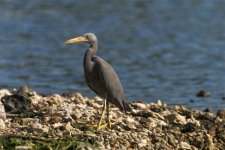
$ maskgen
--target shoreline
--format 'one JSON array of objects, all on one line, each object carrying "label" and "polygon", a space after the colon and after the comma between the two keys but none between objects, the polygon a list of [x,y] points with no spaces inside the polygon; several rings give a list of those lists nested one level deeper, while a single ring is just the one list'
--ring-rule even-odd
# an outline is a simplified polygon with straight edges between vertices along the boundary
[{"label": "shoreline", "polygon": [[[6,113],[6,120],[3,116],[0,120],[0,146],[5,147],[9,146],[13,147],[24,146],[28,148],[49,148],[58,149],[67,147],[67,149],[74,147],[77,148],[102,149],[191,149],[225,149],[225,109],[218,110],[216,114],[209,112],[189,109],[181,105],[176,105],[169,107],[164,103],[159,100],[155,103],[130,102],[133,112],[125,114],[119,111],[119,109],[110,104],[110,118],[114,124],[111,129],[105,128],[98,131],[93,127],[99,120],[103,104],[102,99],[98,97],[88,98],[79,93],[69,94],[63,94],[41,95],[25,86],[16,91],[12,92],[5,89],[0,91],[0,95],[1,101],[4,106]],[[14,138],[18,143],[13,142]]]}]

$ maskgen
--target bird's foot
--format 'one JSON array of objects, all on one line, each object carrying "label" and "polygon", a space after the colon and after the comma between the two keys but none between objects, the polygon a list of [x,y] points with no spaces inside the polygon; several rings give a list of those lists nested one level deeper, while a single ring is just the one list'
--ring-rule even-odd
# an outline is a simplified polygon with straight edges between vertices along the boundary
[{"label": "bird's foot", "polygon": [[97,130],[98,130],[108,127],[110,129],[113,127],[111,126],[117,124],[117,122],[111,122],[109,119],[106,124],[102,125],[98,125]]},{"label": "bird's foot", "polygon": [[118,122],[110,122],[112,121],[109,122],[102,125],[100,124],[91,126],[91,127],[96,128],[98,129],[96,130],[100,130],[106,128],[106,127],[110,129],[111,129],[113,124],[114,125]]}]

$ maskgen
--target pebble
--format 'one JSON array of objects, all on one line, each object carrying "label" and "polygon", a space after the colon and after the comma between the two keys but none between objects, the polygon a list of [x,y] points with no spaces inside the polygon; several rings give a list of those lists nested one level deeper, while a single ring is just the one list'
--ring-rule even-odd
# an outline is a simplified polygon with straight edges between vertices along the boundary
[{"label": "pebble", "polygon": [[163,106],[162,102],[160,101],[162,100],[157,100],[157,105],[159,106]]},{"label": "pebble", "polygon": [[80,110],[76,110],[70,114],[72,118],[72,119],[76,120],[80,118],[81,118],[82,114],[78,111]]},{"label": "pebble", "polygon": [[1,118],[0,120],[0,130],[7,128],[6,127],[5,123]]},{"label": "pebble", "polygon": [[76,98],[78,103],[83,103],[81,104],[85,103],[85,99],[84,98],[81,94],[82,93],[75,93],[74,97]]},{"label": "pebble", "polygon": [[174,113],[173,113],[171,114],[170,114],[166,116],[164,116],[169,122],[170,123],[178,124],[183,125],[185,125],[187,123],[186,118],[185,116],[182,116],[178,114]]},{"label": "pebble", "polygon": [[167,123],[163,121],[158,119],[154,119],[150,117],[148,119],[147,117],[147,122],[151,128],[159,127],[160,125],[160,127],[164,126],[168,126],[168,124]]},{"label": "pebble", "polygon": [[147,141],[146,139],[142,139],[138,144],[139,147],[142,148],[146,146],[148,142]]},{"label": "pebble", "polygon": [[74,128],[72,127],[70,122],[66,123],[64,126],[64,130],[69,131],[70,131]]},{"label": "pebble", "polygon": [[205,90],[201,90],[195,95],[198,97],[210,97],[211,93]]},{"label": "pebble", "polygon": [[216,115],[218,115],[216,116],[222,118],[220,119],[225,119],[225,109],[220,109],[218,110]]},{"label": "pebble", "polygon": [[72,137],[71,136],[71,132],[70,131],[67,131],[63,132],[63,137],[68,138]]},{"label": "pebble", "polygon": [[96,109],[99,109],[103,107],[97,103],[89,101],[87,101],[87,105]]},{"label": "pebble", "polygon": [[61,120],[63,119],[59,116],[52,116],[50,120],[51,122],[56,123],[63,121]]},{"label": "pebble", "polygon": [[9,90],[5,89],[1,89],[0,92],[0,101],[2,98],[3,97],[7,95],[11,95],[11,92]]},{"label": "pebble", "polygon": [[186,149],[187,150],[191,149],[191,146],[186,142],[180,142],[180,148],[182,149]]},{"label": "pebble", "polygon": [[147,108],[146,104],[142,103],[133,103],[132,105],[135,109],[139,109],[143,110]]},{"label": "pebble", "polygon": [[49,131],[49,127],[47,126],[42,126],[40,123],[38,127],[37,125],[35,126],[34,126],[31,128],[32,132],[41,133],[47,133]]},{"label": "pebble", "polygon": [[6,115],[4,106],[0,100],[0,119],[4,120],[5,122],[6,119]]}]

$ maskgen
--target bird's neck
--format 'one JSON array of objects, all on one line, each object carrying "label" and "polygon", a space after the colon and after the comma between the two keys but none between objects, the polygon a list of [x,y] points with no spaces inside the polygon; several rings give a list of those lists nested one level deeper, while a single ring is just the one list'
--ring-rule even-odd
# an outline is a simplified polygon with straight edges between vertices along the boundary
[{"label": "bird's neck", "polygon": [[89,71],[91,71],[91,68],[92,70],[94,63],[93,65],[92,58],[95,53],[96,55],[97,49],[97,45],[91,45],[86,51],[84,56],[83,63],[84,69],[85,69]]}]

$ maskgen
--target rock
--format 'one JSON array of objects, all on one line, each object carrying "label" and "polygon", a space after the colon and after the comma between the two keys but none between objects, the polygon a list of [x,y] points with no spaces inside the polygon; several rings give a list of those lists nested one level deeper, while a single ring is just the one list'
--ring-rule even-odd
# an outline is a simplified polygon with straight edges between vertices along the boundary
[{"label": "rock", "polygon": [[87,106],[86,104],[77,104],[76,106],[77,108],[85,110]]},{"label": "rock", "polygon": [[0,89],[0,99],[1,101],[2,97],[9,95],[11,95],[11,92],[10,91],[6,89],[2,89],[1,91]]},{"label": "rock", "polygon": [[4,120],[5,122],[6,119],[6,115],[4,106],[0,100],[0,119]]},{"label": "rock", "polygon": [[75,120],[79,119],[82,115],[78,109],[77,109],[70,114],[70,116],[73,117],[71,118]]},{"label": "rock", "polygon": [[4,104],[5,110],[7,112],[21,112],[27,109],[30,109],[31,105],[31,101],[30,101],[29,97],[22,95],[20,95],[16,93],[14,94],[5,96],[3,99],[2,103]]},{"label": "rock", "polygon": [[58,94],[54,94],[49,97],[51,103],[59,106],[62,107],[64,100],[65,99]]},{"label": "rock", "polygon": [[31,125],[31,130],[32,132],[41,133],[47,133],[49,131],[49,127],[45,125],[43,125],[39,123],[34,123],[36,124]]},{"label": "rock", "polygon": [[129,128],[129,130],[133,130],[137,129],[137,128],[134,123],[129,123],[131,124],[127,124],[127,128]]},{"label": "rock", "polygon": [[72,127],[70,122],[66,123],[64,126],[64,130],[69,131],[70,131],[74,128]]},{"label": "rock", "polygon": [[225,119],[225,109],[219,109],[217,112],[217,117],[220,117],[221,119]]},{"label": "rock", "polygon": [[124,118],[124,122],[128,124],[133,123],[135,122],[134,118],[128,117],[125,119]]},{"label": "rock", "polygon": [[6,127],[5,123],[1,118],[0,120],[0,130],[7,128]]},{"label": "rock", "polygon": [[58,116],[52,116],[50,120],[51,122],[56,123],[61,122],[62,121],[62,117]]},{"label": "rock", "polygon": [[215,145],[214,145],[212,137],[208,134],[205,133],[205,143],[206,141],[205,145],[207,145],[206,148],[207,149],[211,150],[215,149]]},{"label": "rock", "polygon": [[145,103],[133,103],[132,105],[135,109],[139,109],[143,110],[147,108],[147,107]]},{"label": "rock", "polygon": [[162,100],[157,100],[157,104],[158,106],[162,106],[163,105],[161,101]]},{"label": "rock", "polygon": [[211,109],[207,107],[207,108],[204,109],[203,112],[212,112],[212,110]]},{"label": "rock", "polygon": [[87,101],[87,105],[96,109],[99,109],[103,107],[97,103],[89,101]]},{"label": "rock", "polygon": [[60,122],[52,124],[52,127],[55,129],[57,129],[65,126],[61,123]]},{"label": "rock", "polygon": [[148,143],[146,139],[142,139],[138,144],[139,147],[141,148],[145,147]]},{"label": "rock", "polygon": [[163,116],[170,122],[168,123],[176,124],[185,125],[187,123],[186,118],[185,116],[182,116],[178,114],[174,113],[170,114],[166,116]]},{"label": "rock", "polygon": [[68,138],[72,137],[71,136],[71,132],[70,131],[67,131],[63,132],[63,137]]},{"label": "rock", "polygon": [[180,144],[179,144],[181,149],[186,149],[187,150],[191,149],[191,146],[186,142],[180,142]]},{"label": "rock", "polygon": [[103,100],[101,97],[97,96],[96,95],[93,99],[97,102],[102,102]]},{"label": "rock", "polygon": [[174,148],[177,144],[176,140],[175,139],[174,135],[168,135],[168,143],[174,146]]},{"label": "rock", "polygon": [[196,130],[196,126],[195,125],[191,123],[186,123],[188,124],[184,125],[182,129],[181,128],[182,133],[193,132]]},{"label": "rock", "polygon": [[193,124],[194,125],[198,127],[202,126],[200,125],[200,121],[194,118],[192,114],[190,117],[190,118],[187,119],[187,123]]},{"label": "rock", "polygon": [[209,92],[205,90],[201,90],[195,95],[198,97],[209,97],[211,95],[210,92]]},{"label": "rock", "polygon": [[148,127],[152,128],[166,126],[167,126],[169,125],[165,122],[161,120],[154,118],[156,119],[154,119],[150,117],[149,118],[148,116],[147,121],[146,123],[150,126]]},{"label": "rock", "polygon": [[75,93],[73,99],[73,101],[77,104],[84,104],[85,102],[85,100],[83,96],[79,93]]},{"label": "rock", "polygon": [[25,85],[25,86],[20,87],[20,88],[16,93],[19,95],[27,97],[27,96],[31,95],[32,91],[32,90],[28,88],[29,87]]},{"label": "rock", "polygon": [[150,117],[156,118],[161,120],[165,120],[165,118],[163,116],[158,113],[152,111],[148,111],[150,115]]}]

